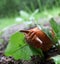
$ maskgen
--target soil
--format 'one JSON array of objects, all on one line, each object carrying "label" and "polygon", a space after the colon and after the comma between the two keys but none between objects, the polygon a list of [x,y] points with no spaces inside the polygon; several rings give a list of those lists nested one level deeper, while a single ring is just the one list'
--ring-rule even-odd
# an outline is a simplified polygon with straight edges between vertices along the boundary
[{"label": "soil", "polygon": [[[60,54],[58,49],[56,47],[52,47],[49,51],[45,52],[43,52],[45,56],[44,60],[43,60],[38,56],[32,56],[30,61],[20,60],[15,61],[17,60],[13,60],[15,59],[11,57],[7,57],[4,55],[4,51],[8,43],[10,37],[13,33],[22,29],[29,29],[24,27],[26,26],[27,28],[26,24],[22,23],[24,24],[15,25],[11,27],[4,31],[4,33],[2,35],[1,37],[0,35],[0,39],[3,39],[3,43],[0,44],[0,64],[55,64],[52,59],[48,60],[48,58],[52,57],[50,56],[56,56],[54,55]],[[33,25],[32,27],[34,27]],[[30,26],[30,28],[31,28],[31,27]]]}]

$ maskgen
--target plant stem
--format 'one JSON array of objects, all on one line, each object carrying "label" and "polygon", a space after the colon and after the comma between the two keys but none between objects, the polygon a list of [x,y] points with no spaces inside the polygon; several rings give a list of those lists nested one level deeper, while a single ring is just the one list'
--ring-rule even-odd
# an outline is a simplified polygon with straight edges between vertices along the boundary
[{"label": "plant stem", "polygon": [[40,11],[42,10],[41,1],[42,0],[37,0]]},{"label": "plant stem", "polygon": [[26,10],[30,13],[32,13],[32,12],[26,4],[27,3],[23,3],[25,10]]},{"label": "plant stem", "polygon": [[35,9],[34,4],[31,2],[31,7],[33,12]]}]

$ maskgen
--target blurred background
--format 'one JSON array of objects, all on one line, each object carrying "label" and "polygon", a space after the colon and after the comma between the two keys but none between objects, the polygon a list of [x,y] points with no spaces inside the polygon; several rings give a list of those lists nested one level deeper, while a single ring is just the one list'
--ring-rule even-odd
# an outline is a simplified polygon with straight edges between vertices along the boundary
[{"label": "blurred background", "polygon": [[30,21],[31,19],[34,20],[39,20],[41,18],[55,16],[60,15],[60,0],[0,0],[0,31],[3,31],[9,27],[15,24],[19,24],[23,22]]}]

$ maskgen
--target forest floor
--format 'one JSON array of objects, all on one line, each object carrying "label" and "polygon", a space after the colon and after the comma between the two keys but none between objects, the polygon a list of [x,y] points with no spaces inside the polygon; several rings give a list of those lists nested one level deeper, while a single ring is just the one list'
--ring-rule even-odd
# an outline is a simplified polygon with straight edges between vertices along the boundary
[{"label": "forest floor", "polygon": [[[5,50],[8,43],[10,37],[13,33],[22,29],[25,29],[26,25],[27,24],[23,23],[21,24],[17,24],[10,27],[6,30],[5,30],[1,36],[0,35],[0,39],[3,39],[3,41],[0,41],[4,43],[0,43],[0,64],[53,64],[53,63],[49,61],[45,61],[41,62],[39,57],[34,57],[29,61],[19,60],[17,61],[15,60],[11,57],[9,57],[9,58],[4,55],[4,50]],[[57,55],[55,54],[60,54],[56,48],[52,49],[51,50],[47,52],[48,53],[44,55],[50,56]],[[58,17],[56,17],[57,22],[59,23],[60,21],[60,16]],[[44,17],[45,20],[44,21],[46,21],[46,19]],[[43,19],[41,20],[43,21]],[[39,21],[40,21],[40,20],[39,19]]]},{"label": "forest floor", "polygon": [[[21,29],[25,29],[26,25],[25,23],[22,23],[21,24],[15,21],[15,18],[11,18],[9,19],[9,18],[3,18],[3,19],[0,19],[0,32],[2,29],[5,29],[3,30],[3,34],[2,35],[0,35],[0,64],[54,64],[52,62],[49,61],[45,61],[41,62],[39,57],[35,57],[30,60],[30,61],[19,60],[17,61],[12,58],[12,57],[10,57],[9,58],[4,55],[4,51],[6,49],[6,46],[7,46],[10,37],[14,32],[21,30]],[[56,20],[57,22],[60,23],[60,16],[56,16],[56,14],[55,13],[57,13],[58,14],[59,13],[59,9],[57,11],[55,10],[55,13],[53,12],[50,13],[48,12],[48,13],[46,13],[47,11],[44,12],[43,14],[45,14],[45,16],[41,14],[36,15],[36,19],[38,19],[40,17],[40,15],[42,15],[41,18],[39,20],[40,23],[42,23],[40,22],[41,21],[46,23],[46,21],[48,21],[49,19],[47,19],[48,16],[49,16],[49,13],[51,17],[51,14],[54,15],[57,17],[53,17],[56,18]],[[51,50],[47,52],[47,54],[46,54],[47,56],[51,56],[55,54],[60,54],[56,48],[52,49]],[[46,16],[46,18],[43,18],[43,16],[45,17]],[[5,28],[5,27],[7,27]],[[52,13],[53,13],[53,14]],[[49,52],[49,53],[48,53]]]}]

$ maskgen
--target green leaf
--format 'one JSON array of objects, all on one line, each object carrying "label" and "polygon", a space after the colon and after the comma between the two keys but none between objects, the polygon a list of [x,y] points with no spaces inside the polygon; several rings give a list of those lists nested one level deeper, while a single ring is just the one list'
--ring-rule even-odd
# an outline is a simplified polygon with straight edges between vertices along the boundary
[{"label": "green leaf", "polygon": [[56,23],[54,19],[53,18],[50,20],[50,24],[55,33],[55,34],[58,40],[59,38],[60,40],[60,25]]},{"label": "green leaf", "polygon": [[60,64],[60,55],[55,56],[50,58],[53,59],[55,63],[56,64]]},{"label": "green leaf", "polygon": [[24,39],[24,34],[20,33],[21,32],[17,32],[11,36],[9,43],[5,51],[5,55],[7,56],[11,56],[15,58],[16,60],[20,59],[29,60],[30,59],[32,55],[40,55],[40,52],[39,52],[27,44]]},{"label": "green leaf", "polygon": [[29,16],[30,17],[29,13],[28,13],[25,11],[21,10],[20,13],[20,17],[21,15],[22,19],[28,20]]}]

